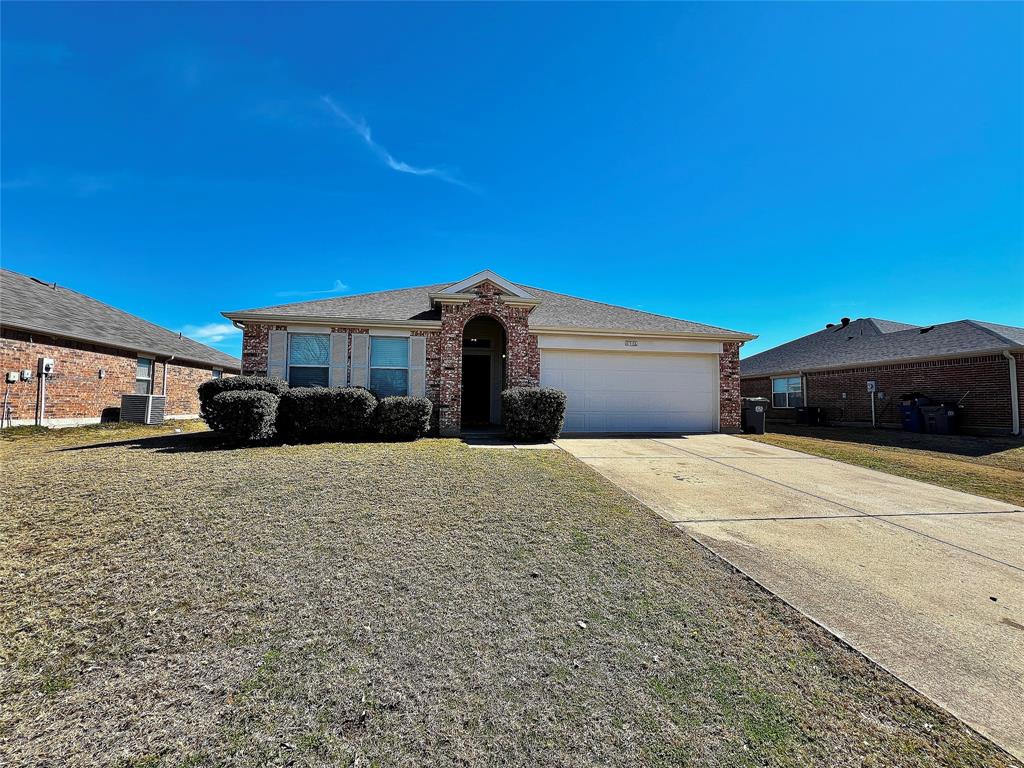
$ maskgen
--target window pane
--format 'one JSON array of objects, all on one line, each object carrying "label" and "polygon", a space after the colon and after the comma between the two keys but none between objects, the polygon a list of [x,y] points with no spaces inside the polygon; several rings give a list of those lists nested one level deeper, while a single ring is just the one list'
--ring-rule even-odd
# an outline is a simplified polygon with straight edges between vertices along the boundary
[{"label": "window pane", "polygon": [[211,373],[212,373],[212,378],[214,379],[218,379],[222,378],[223,372],[219,370],[214,369]]},{"label": "window pane", "polygon": [[325,367],[291,367],[289,370],[289,386],[296,387],[328,386],[329,378],[329,369]]},{"label": "window pane", "polygon": [[787,395],[784,393],[773,393],[773,407],[780,408],[786,407],[786,401]]},{"label": "window pane", "polygon": [[370,390],[380,397],[384,397],[397,395],[404,396],[408,394],[408,369],[375,368],[370,370]]},{"label": "window pane", "polygon": [[786,392],[788,379],[784,378],[776,378],[772,380],[772,389],[773,393]]},{"label": "window pane", "polygon": [[397,367],[406,368],[408,364],[408,338],[376,337],[371,337],[370,367]]},{"label": "window pane", "polygon": [[791,393],[800,393],[802,390],[802,382],[800,377],[796,377],[788,379],[788,391]]},{"label": "window pane", "polygon": [[135,394],[150,394],[151,380],[145,379],[147,380],[137,380],[135,386]]},{"label": "window pane", "polygon": [[790,393],[788,397],[789,399],[789,407],[803,407],[803,399],[802,394],[798,393]]},{"label": "window pane", "polygon": [[329,334],[289,334],[289,365],[329,366],[329,354],[330,338]]},{"label": "window pane", "polygon": [[139,357],[137,361],[137,378],[151,378],[152,359],[144,358]]}]

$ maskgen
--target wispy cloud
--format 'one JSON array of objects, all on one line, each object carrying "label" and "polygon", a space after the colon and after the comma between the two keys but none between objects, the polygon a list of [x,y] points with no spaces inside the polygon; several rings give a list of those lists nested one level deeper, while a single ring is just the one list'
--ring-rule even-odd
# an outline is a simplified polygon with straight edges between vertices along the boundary
[{"label": "wispy cloud", "polygon": [[60,172],[52,170],[33,170],[23,175],[12,178],[6,178],[0,181],[0,189],[12,191],[19,190],[44,190],[86,198],[95,196],[100,193],[112,190],[119,176]]},{"label": "wispy cloud", "polygon": [[360,136],[364,142],[388,167],[397,172],[420,176],[432,177],[477,193],[477,188],[456,176],[446,169],[434,167],[420,167],[414,166],[397,159],[385,148],[375,141],[372,137],[370,126],[361,118],[356,119],[343,110],[328,96],[321,96],[322,101],[331,112],[342,120]]},{"label": "wispy cloud", "polygon": [[280,291],[275,293],[275,296],[284,298],[293,297],[326,296],[341,293],[347,290],[349,286],[341,281],[336,279],[332,287],[324,290],[288,291]]},{"label": "wispy cloud", "polygon": [[202,325],[185,325],[180,330],[181,334],[197,341],[208,344],[215,344],[230,340],[240,335],[242,331],[231,323],[209,323]]}]

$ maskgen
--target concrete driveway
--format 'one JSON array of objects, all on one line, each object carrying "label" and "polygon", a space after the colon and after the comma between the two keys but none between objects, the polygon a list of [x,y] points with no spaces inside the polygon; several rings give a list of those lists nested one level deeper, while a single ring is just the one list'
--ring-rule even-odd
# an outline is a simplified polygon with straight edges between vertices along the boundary
[{"label": "concrete driveway", "polygon": [[814,620],[1020,758],[1024,756],[1024,513],[1011,505],[727,435],[698,435],[672,438],[561,439],[558,445],[584,462]]}]

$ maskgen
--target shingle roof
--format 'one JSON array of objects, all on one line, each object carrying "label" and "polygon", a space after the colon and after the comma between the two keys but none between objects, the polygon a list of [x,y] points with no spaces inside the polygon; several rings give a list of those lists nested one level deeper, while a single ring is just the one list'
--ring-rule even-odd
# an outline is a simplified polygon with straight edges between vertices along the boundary
[{"label": "shingle roof", "polygon": [[53,336],[71,338],[132,351],[175,357],[179,360],[219,367],[229,371],[240,371],[240,361],[234,357],[103,303],[78,292],[5,269],[0,269],[0,325]]},{"label": "shingle roof", "polygon": [[[655,333],[684,334],[730,338],[752,338],[750,334],[570,296],[524,285],[518,286],[541,302],[531,311],[530,328],[551,328],[605,330],[629,333]],[[440,292],[454,283],[432,285],[226,312],[228,318],[261,316],[288,318],[337,318],[385,321],[441,321],[440,310],[431,306],[430,294]]]},{"label": "shingle roof", "polygon": [[934,358],[997,352],[1009,349],[1024,348],[1024,329],[969,320],[956,321],[923,328],[895,322],[869,318],[852,321],[848,326],[836,325],[741,360],[741,376],[761,376],[781,373],[851,367],[904,360]]}]

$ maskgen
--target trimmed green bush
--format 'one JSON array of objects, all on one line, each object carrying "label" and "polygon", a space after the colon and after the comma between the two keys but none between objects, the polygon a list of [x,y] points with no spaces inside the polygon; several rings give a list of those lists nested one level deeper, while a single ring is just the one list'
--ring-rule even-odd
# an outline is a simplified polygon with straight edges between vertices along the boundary
[{"label": "trimmed green bush", "polygon": [[564,424],[566,397],[564,392],[551,388],[514,387],[502,392],[503,416],[506,434],[511,440],[526,441],[547,441],[558,437]]},{"label": "trimmed green bush", "polygon": [[212,430],[218,430],[222,428],[216,409],[213,405],[214,398],[219,394],[230,391],[264,391],[279,396],[288,390],[288,384],[280,379],[273,379],[256,376],[228,376],[218,379],[212,379],[197,386],[200,404],[200,415]]},{"label": "trimmed green bush", "polygon": [[432,402],[424,397],[390,396],[381,399],[377,407],[375,418],[378,433],[385,438],[411,440],[415,440],[429,432],[432,409]]},{"label": "trimmed green bush", "polygon": [[277,418],[277,429],[279,437],[286,442],[295,443],[331,440],[347,440],[363,438],[372,433],[374,415],[378,402],[371,392],[363,388],[333,388],[311,387],[290,389],[281,396]]},{"label": "trimmed green bush", "polygon": [[273,437],[279,399],[278,395],[267,391],[251,390],[234,390],[219,393],[212,399],[211,404],[219,425],[218,429],[227,440],[233,443],[242,444],[266,440]]}]

